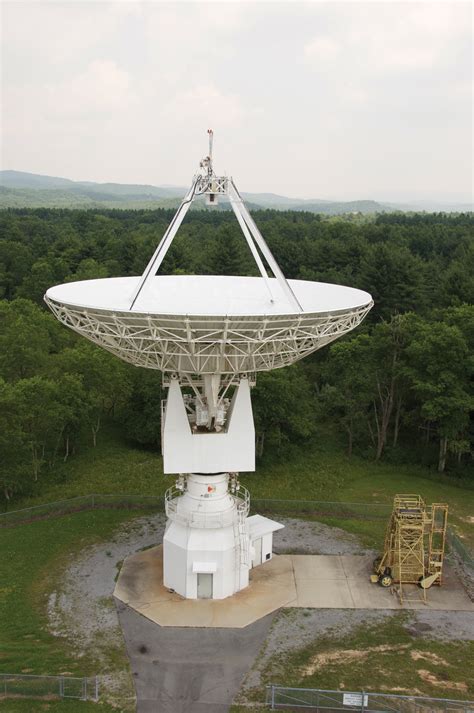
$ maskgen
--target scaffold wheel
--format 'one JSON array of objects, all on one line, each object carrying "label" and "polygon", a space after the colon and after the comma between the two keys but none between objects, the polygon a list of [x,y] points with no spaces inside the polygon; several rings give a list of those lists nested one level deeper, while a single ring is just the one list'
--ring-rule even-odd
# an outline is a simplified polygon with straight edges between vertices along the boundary
[{"label": "scaffold wheel", "polygon": [[379,583],[382,587],[386,588],[390,587],[393,583],[393,579],[391,575],[386,573],[383,573],[379,578]]}]

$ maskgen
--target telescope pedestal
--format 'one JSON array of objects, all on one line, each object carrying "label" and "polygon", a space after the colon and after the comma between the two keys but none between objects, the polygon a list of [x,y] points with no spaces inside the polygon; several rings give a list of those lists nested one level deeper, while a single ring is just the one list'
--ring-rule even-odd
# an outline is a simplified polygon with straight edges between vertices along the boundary
[{"label": "telescope pedestal", "polygon": [[[212,474],[191,474],[186,477],[186,489],[183,495],[174,487],[167,491],[165,502],[168,519],[163,544],[164,567],[163,572],[164,586],[187,598],[205,598],[220,599],[230,596],[248,585],[251,561],[250,540],[247,519],[249,508],[249,495],[247,490],[241,486],[236,490],[235,479],[227,473]],[[234,492],[230,492],[229,483]]]}]

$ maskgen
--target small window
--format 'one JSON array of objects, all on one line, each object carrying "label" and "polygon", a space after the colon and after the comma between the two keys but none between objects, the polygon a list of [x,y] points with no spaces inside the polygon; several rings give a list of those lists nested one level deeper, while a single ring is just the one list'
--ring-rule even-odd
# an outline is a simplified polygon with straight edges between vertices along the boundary
[{"label": "small window", "polygon": [[266,554],[266,560],[269,560],[271,558],[271,554],[270,552]]}]

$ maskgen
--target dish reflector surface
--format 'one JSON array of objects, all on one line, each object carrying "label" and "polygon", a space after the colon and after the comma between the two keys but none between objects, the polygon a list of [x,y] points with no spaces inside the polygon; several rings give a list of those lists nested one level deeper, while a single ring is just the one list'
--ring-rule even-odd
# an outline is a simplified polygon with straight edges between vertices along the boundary
[{"label": "dish reflector surface", "polygon": [[296,280],[287,281],[304,310],[298,313],[291,305],[276,279],[270,279],[274,300],[270,300],[265,281],[259,277],[193,276],[156,276],[149,281],[131,310],[130,301],[140,277],[111,278],[70,283],[50,288],[46,294],[46,301],[58,319],[71,328],[130,363],[169,372],[196,374],[230,374],[269,370],[293,363],[356,327],[372,307],[372,299],[368,293],[354,288],[324,283]]},{"label": "dish reflector surface", "polygon": [[[133,313],[189,315],[263,316],[270,314],[288,314],[295,313],[282,291],[276,279],[270,279],[274,300],[272,304],[262,278],[258,277],[187,275],[155,276],[132,308]],[[138,282],[139,277],[120,277],[67,283],[50,288],[46,294],[48,299],[68,305],[117,311],[129,311],[131,297]],[[372,298],[368,293],[354,288],[332,284],[299,280],[288,280],[305,312],[324,313],[357,308],[369,304]]]}]

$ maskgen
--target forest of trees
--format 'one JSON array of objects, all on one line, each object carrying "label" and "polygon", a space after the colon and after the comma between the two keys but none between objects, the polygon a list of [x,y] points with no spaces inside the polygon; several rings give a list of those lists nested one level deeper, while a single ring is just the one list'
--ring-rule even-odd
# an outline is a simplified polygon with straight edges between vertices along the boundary
[{"label": "forest of trees", "polygon": [[[255,219],[287,277],[345,284],[369,291],[376,304],[363,325],[353,333],[290,368],[259,375],[253,397],[259,454],[309,442],[324,424],[348,452],[370,458],[419,463],[454,477],[472,478],[474,429],[473,425],[474,261],[472,214],[381,214],[372,219],[328,218],[308,213],[266,211],[254,212]],[[140,274],[172,216],[172,211],[13,209],[0,212],[0,475],[0,498],[9,501],[47,478],[57,462],[74,456],[78,449],[95,448],[104,418],[122,425],[125,436],[147,447],[159,447],[161,374],[129,366],[61,326],[45,308],[42,297],[48,287],[63,282],[100,277]],[[201,211],[189,214],[162,267],[162,272],[215,274],[255,274],[256,267],[231,213]]]}]

